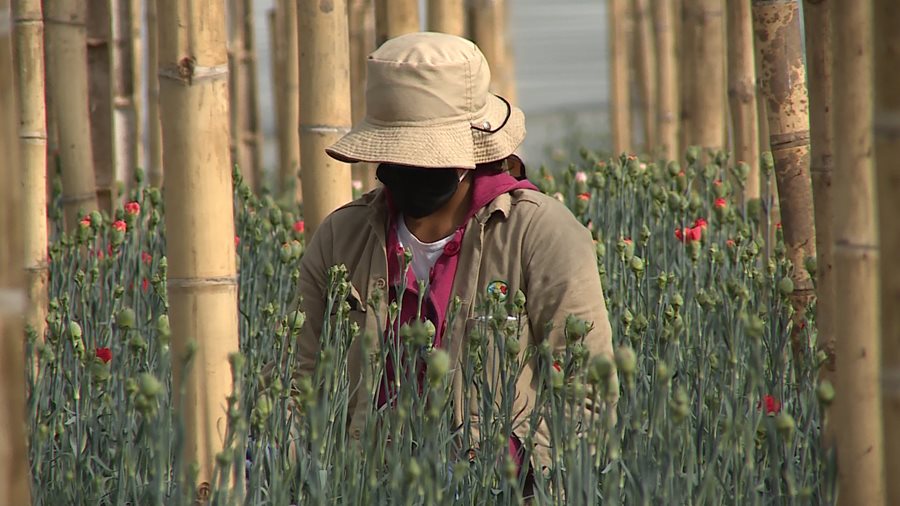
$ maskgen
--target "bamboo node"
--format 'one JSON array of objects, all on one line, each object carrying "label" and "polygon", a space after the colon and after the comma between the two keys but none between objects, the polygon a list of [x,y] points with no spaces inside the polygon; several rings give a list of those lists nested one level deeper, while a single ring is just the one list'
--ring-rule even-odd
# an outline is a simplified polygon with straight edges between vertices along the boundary
[{"label": "bamboo node", "polygon": [[[39,16],[33,17],[22,15],[23,16],[18,16],[13,19],[16,26],[29,25],[43,25],[43,19]],[[0,19],[0,24],[2,24],[2,19]],[[1,25],[0,29],[2,29]]]},{"label": "bamboo node", "polygon": [[807,128],[807,130],[796,131],[770,135],[770,144],[773,151],[808,145],[810,140],[810,132]]},{"label": "bamboo node", "polygon": [[45,260],[35,265],[27,266],[24,269],[26,273],[33,274],[43,274],[49,270],[48,264]]},{"label": "bamboo node", "polygon": [[7,315],[16,315],[24,313],[27,304],[27,300],[24,291],[20,289],[0,288],[0,314]]},{"label": "bamboo node", "polygon": [[217,80],[227,77],[228,73],[228,65],[224,64],[210,67],[198,66],[193,58],[184,57],[176,66],[171,66],[161,67],[158,72],[158,77],[182,82],[190,85],[195,82],[207,80]]},{"label": "bamboo node", "polygon": [[168,288],[193,288],[216,287],[228,287],[237,285],[237,276],[221,276],[217,277],[180,278],[167,278],[167,284]]},{"label": "bamboo node", "polygon": [[26,141],[46,141],[47,137],[45,131],[19,131],[19,139]]},{"label": "bamboo node", "polygon": [[80,19],[76,20],[66,19],[62,19],[50,16],[46,16],[44,20],[45,24],[61,25],[77,27],[78,28],[85,28],[85,21]]},{"label": "bamboo node", "polygon": [[348,133],[351,129],[350,127],[342,126],[316,125],[301,125],[301,131],[313,132],[318,133],[338,133],[343,134]]}]

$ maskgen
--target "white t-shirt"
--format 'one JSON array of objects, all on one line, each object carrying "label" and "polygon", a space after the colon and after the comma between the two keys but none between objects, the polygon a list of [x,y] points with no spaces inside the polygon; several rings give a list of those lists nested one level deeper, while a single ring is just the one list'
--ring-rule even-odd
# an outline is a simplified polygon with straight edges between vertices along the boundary
[{"label": "white t-shirt", "polygon": [[424,243],[414,236],[409,230],[402,215],[398,215],[397,234],[400,245],[405,248],[409,248],[412,253],[412,268],[417,280],[424,281],[428,281],[430,276],[430,271],[442,254],[445,246],[450,242],[454,235],[452,235],[431,243]]}]

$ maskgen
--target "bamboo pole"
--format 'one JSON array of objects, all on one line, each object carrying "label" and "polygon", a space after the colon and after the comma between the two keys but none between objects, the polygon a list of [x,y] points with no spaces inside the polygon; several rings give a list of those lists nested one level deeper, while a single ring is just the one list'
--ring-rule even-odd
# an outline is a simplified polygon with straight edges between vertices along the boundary
[{"label": "bamboo pole", "polygon": [[98,204],[101,210],[111,215],[117,196],[113,131],[113,111],[111,31],[111,4],[109,0],[87,0],[87,50],[90,116],[90,131]]},{"label": "bamboo pole", "polygon": [[419,0],[375,0],[375,22],[376,46],[380,46],[387,40],[401,35],[420,31],[419,10]]},{"label": "bamboo pole", "polygon": [[162,163],[162,139],[159,110],[159,81],[156,70],[158,66],[158,29],[157,0],[148,0],[146,12],[147,40],[147,56],[149,73],[147,77],[148,85],[147,101],[148,151],[147,161],[148,165],[148,179],[151,186],[158,188],[162,186],[164,174]]},{"label": "bamboo pole", "polygon": [[472,39],[485,56],[491,70],[491,91],[507,99],[512,103],[516,103],[516,95],[514,81],[510,67],[511,61],[506,38],[506,2],[502,0],[474,0],[470,3],[469,20]]},{"label": "bamboo pole", "polygon": [[63,202],[66,227],[69,231],[76,227],[83,213],[98,209],[91,136],[88,90],[87,59],[87,45],[85,27],[86,7],[81,0],[59,0],[45,3],[46,46],[47,62],[46,73],[49,97],[54,109],[58,127],[59,151],[63,188]]},{"label": "bamboo pole", "polygon": [[743,195],[744,201],[760,198],[758,119],[754,49],[751,12],[749,0],[734,0],[727,3],[728,63],[728,93],[734,136],[734,158],[736,162],[746,162],[750,168]]},{"label": "bamboo pole", "polygon": [[282,90],[283,101],[281,106],[285,114],[285,127],[282,131],[283,140],[282,144],[282,169],[288,171],[285,183],[289,179],[294,181],[295,197],[298,201],[302,201],[302,183],[299,175],[300,169],[299,104],[300,100],[299,69],[299,45],[297,25],[297,5],[295,0],[280,0],[284,5],[283,14],[281,18],[281,31],[284,35],[280,39],[284,45],[284,65],[283,69]]},{"label": "bamboo pole", "polygon": [[[356,124],[364,118],[366,113],[365,93],[366,73],[366,64],[368,56],[375,48],[375,30],[374,7],[372,0],[350,0],[349,10],[350,76],[352,123]],[[360,183],[365,192],[376,187],[375,168],[372,164],[362,162],[352,164],[351,171],[354,184]]]},{"label": "bamboo pole", "polygon": [[351,120],[349,78],[349,60],[348,17],[346,0],[333,0],[332,9],[320,9],[318,0],[302,0],[298,5],[298,26],[300,53],[301,167],[303,184],[304,215],[307,236],[311,237],[319,225],[330,212],[351,200],[352,196],[349,166],[326,156],[325,149],[349,131]]},{"label": "bamboo pole", "polygon": [[18,150],[23,184],[21,213],[24,247],[24,261],[28,302],[25,324],[37,334],[39,340],[43,338],[46,325],[48,270],[46,254],[48,242],[47,213],[46,130],[45,103],[43,18],[40,0],[14,0],[12,7],[15,40],[14,63],[19,112]]},{"label": "bamboo pole", "polygon": [[900,504],[900,462],[900,401],[900,311],[900,272],[896,260],[900,254],[900,237],[896,225],[896,219],[900,214],[900,164],[900,88],[897,84],[900,80],[900,33],[897,29],[900,24],[900,6],[893,0],[874,0],[875,39],[877,43],[875,50],[874,150],[877,175],[880,234],[879,238],[882,250],[881,276],[882,344],[883,357],[882,388],[882,404],[884,419],[885,476],[892,478],[887,480],[887,504]]},{"label": "bamboo pole", "polygon": [[[136,142],[132,163],[132,167],[146,168],[146,161],[144,139],[145,134],[143,89],[144,77],[143,32],[144,7],[143,0],[130,0],[130,14],[129,21],[130,39],[129,44],[132,63],[132,69],[131,80],[133,84],[133,89],[131,97],[135,128],[134,135]],[[150,4],[156,0],[148,0]]]},{"label": "bamboo pole", "polygon": [[724,0],[683,0],[684,19],[683,26],[684,35],[683,44],[685,58],[684,67],[686,82],[683,100],[682,117],[685,121],[685,146],[694,145],[709,149],[722,149],[725,136],[726,103],[724,29]]},{"label": "bamboo pole", "polygon": [[284,119],[285,112],[283,91],[285,87],[283,82],[285,59],[284,61],[285,40],[281,21],[284,15],[283,7],[279,1],[275,6],[267,11],[267,25],[269,37],[269,53],[271,60],[271,73],[270,78],[273,101],[276,105],[274,113],[276,137],[278,144],[277,186],[279,194],[286,194],[286,190],[291,178],[289,160],[285,158],[284,138],[283,131],[287,126]]},{"label": "bamboo pole", "polygon": [[758,53],[761,61],[761,79],[767,107],[770,139],[775,166],[779,205],[787,255],[794,267],[791,275],[795,288],[791,296],[796,324],[791,337],[794,357],[801,357],[807,344],[800,342],[799,326],[807,306],[814,296],[812,280],[804,267],[806,258],[815,256],[815,231],[811,183],[809,171],[809,115],[799,7],[799,0],[753,0],[752,7],[754,28]]},{"label": "bamboo pole", "polygon": [[631,133],[630,102],[628,40],[627,31],[625,27],[628,7],[627,0],[607,0],[607,18],[609,34],[610,90],[609,107],[613,149],[615,155],[631,151],[632,146]]},{"label": "bamboo pole", "polygon": [[832,45],[831,2],[804,0],[804,17],[810,110],[810,142],[811,146],[810,169],[812,181],[816,231],[816,324],[819,348],[825,351],[828,360],[819,377],[833,382],[835,337],[834,332],[835,318],[839,310],[835,303],[835,296],[832,249],[834,240],[832,228],[834,219],[832,187],[833,167],[832,78]]},{"label": "bamboo pole", "polygon": [[[159,0],[159,50],[160,108],[164,148],[163,157],[164,167],[178,167],[167,172],[165,197],[169,276],[167,281],[172,327],[174,383],[184,389],[184,400],[177,408],[185,427],[184,456],[187,464],[199,466],[197,495],[208,493],[217,453],[221,451],[228,418],[226,412],[227,398],[233,392],[228,355],[238,351],[238,332],[233,210],[228,123],[228,60],[226,52],[226,26],[222,3],[214,0]],[[197,343],[190,366],[185,370],[183,361],[190,343]]]},{"label": "bamboo pole", "polygon": [[131,9],[133,0],[113,0],[110,4],[111,8],[110,19],[112,41],[111,62],[111,88],[113,99],[113,160],[115,179],[125,182],[127,188],[132,185],[137,155],[137,120],[134,99],[135,92],[133,55],[131,25],[132,14]]},{"label": "bamboo pole", "polygon": [[656,105],[658,80],[657,75],[657,58],[654,37],[653,23],[650,11],[649,0],[634,0],[635,42],[635,54],[636,74],[641,101],[641,113],[644,130],[644,152],[653,154],[658,148],[658,124],[656,119],[657,109]]},{"label": "bamboo pole", "polygon": [[666,160],[676,160],[679,155],[679,86],[677,58],[675,42],[675,12],[673,3],[668,1],[652,1],[657,59],[657,114],[656,118],[658,131],[659,155]]},{"label": "bamboo pole", "polygon": [[[834,125],[836,166],[835,185],[842,190],[834,193],[834,256],[836,279],[836,306],[853,318],[836,318],[836,352],[840,365],[836,370],[837,387],[840,397],[837,407],[838,462],[840,503],[850,505],[884,505],[885,492],[880,385],[880,361],[879,253],[876,214],[872,124],[873,116],[872,85],[872,1],[833,3]],[[783,202],[783,215],[789,214]]]},{"label": "bamboo pole", "polygon": [[244,118],[246,122],[242,133],[244,142],[247,147],[254,176],[254,188],[260,192],[265,181],[262,160],[263,142],[259,101],[258,59],[255,38],[255,24],[253,10],[253,0],[243,0],[244,24],[243,42],[244,48],[242,64],[239,69],[245,74],[244,81],[246,85],[245,92],[241,98],[247,103],[248,113]]},{"label": "bamboo pole", "polygon": [[[466,35],[466,17],[464,0],[429,0],[427,10],[427,26],[429,31],[445,33],[465,37]],[[352,24],[350,28],[352,33],[354,28]]]},{"label": "bamboo pole", "polygon": [[0,266],[0,367],[0,428],[0,503],[11,505],[31,505],[29,463],[27,450],[25,380],[22,324],[25,307],[22,236],[21,203],[21,172],[17,163],[16,114],[14,75],[12,43],[12,26],[8,0],[0,0],[0,154],[0,174],[4,184],[0,185]]},{"label": "bamboo pole", "polygon": [[247,0],[229,0],[230,37],[229,42],[230,85],[231,109],[230,109],[233,163],[238,165],[244,180],[252,188],[259,190],[260,169],[257,165],[261,145],[258,137],[257,120],[255,69],[255,51],[253,41],[252,3]]}]

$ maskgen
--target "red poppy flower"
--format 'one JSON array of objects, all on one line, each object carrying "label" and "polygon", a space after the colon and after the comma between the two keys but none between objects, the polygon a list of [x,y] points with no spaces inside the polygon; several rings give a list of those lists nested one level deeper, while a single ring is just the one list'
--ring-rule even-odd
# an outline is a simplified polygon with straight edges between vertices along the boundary
[{"label": "red poppy flower", "polygon": [[[622,241],[626,244],[633,244],[633,241],[631,237],[624,237]],[[677,233],[676,234],[677,236]]]},{"label": "red poppy flower", "polygon": [[86,228],[90,227],[92,223],[90,215],[86,215],[81,219],[79,223],[82,228]]},{"label": "red poppy flower", "polygon": [[140,214],[141,208],[139,203],[135,201],[125,203],[124,209],[128,214],[132,215],[136,215]]},{"label": "red poppy flower", "polygon": [[240,239],[237,235],[234,237],[234,241],[235,247],[238,247],[240,244]]},{"label": "red poppy flower", "polygon": [[562,370],[562,368],[559,362],[558,361],[554,361],[553,363],[553,367],[557,372],[561,372]]},{"label": "red poppy flower", "polygon": [[704,218],[700,217],[695,220],[694,225],[695,228],[700,228],[704,229],[706,228],[708,224],[706,220]]},{"label": "red poppy flower", "polygon": [[579,200],[586,201],[590,200],[590,193],[585,192],[578,195],[577,197]]},{"label": "red poppy flower", "polygon": [[112,358],[112,353],[109,347],[102,347],[100,348],[96,348],[95,353],[96,357],[105,363],[109,363]]},{"label": "red poppy flower", "polygon": [[149,253],[145,252],[141,252],[141,258],[142,262],[148,265],[152,263],[152,257]]},{"label": "red poppy flower", "polygon": [[765,409],[766,415],[776,415],[780,412],[782,407],[782,403],[772,395],[766,394],[763,398],[757,405],[757,410]]},{"label": "red poppy flower", "polygon": [[143,278],[141,284],[141,288],[143,292],[147,292],[149,288],[149,282],[147,278]]},{"label": "red poppy flower", "polygon": [[779,222],[775,224],[776,229],[780,230],[782,229],[782,225],[781,222]]},{"label": "red poppy flower", "polygon": [[113,224],[113,228],[121,232],[126,232],[127,228],[127,224],[122,220],[116,220]]},{"label": "red poppy flower", "polygon": [[297,220],[293,225],[293,230],[298,233],[304,233],[305,229],[305,222],[302,220]]},{"label": "red poppy flower", "polygon": [[733,239],[730,239],[726,240],[726,246],[729,246],[727,247],[732,248],[736,246],[736,244],[734,240]]},{"label": "red poppy flower", "polygon": [[714,207],[716,208],[720,208],[724,209],[727,205],[727,201],[723,198],[716,198],[714,202]]}]

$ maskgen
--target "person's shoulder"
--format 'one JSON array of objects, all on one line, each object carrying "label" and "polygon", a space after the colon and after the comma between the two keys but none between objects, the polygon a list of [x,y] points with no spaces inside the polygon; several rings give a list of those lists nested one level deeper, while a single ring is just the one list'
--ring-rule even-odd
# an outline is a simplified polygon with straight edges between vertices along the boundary
[{"label": "person's shoulder", "polygon": [[561,202],[556,198],[545,194],[537,190],[529,189],[518,189],[511,192],[513,214],[520,214],[543,220],[563,220],[568,221],[573,220],[577,222],[569,209]]},{"label": "person's shoulder", "polygon": [[379,196],[380,190],[375,189],[350,202],[345,204],[332,212],[325,219],[323,225],[326,224],[333,228],[342,228],[358,226],[366,222],[367,218],[373,211],[373,204]]}]

